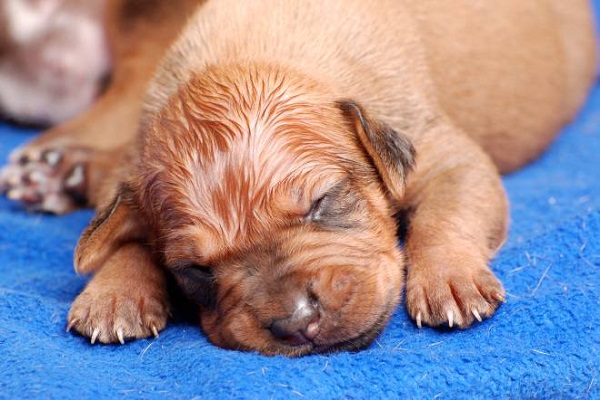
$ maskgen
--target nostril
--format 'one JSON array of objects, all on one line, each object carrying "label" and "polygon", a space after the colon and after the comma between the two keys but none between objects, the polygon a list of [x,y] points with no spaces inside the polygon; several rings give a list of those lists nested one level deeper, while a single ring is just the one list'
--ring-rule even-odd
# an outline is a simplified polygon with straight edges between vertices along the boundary
[{"label": "nostril", "polygon": [[287,317],[274,320],[269,328],[274,337],[283,341],[290,345],[295,346],[309,343],[315,338],[319,331],[320,325],[320,315],[317,304],[305,298],[300,298],[295,304],[296,307],[291,315]]},{"label": "nostril", "polygon": [[320,325],[320,315],[316,314],[318,315],[314,318],[310,322],[302,332],[306,338],[312,341],[315,338],[319,331]]}]

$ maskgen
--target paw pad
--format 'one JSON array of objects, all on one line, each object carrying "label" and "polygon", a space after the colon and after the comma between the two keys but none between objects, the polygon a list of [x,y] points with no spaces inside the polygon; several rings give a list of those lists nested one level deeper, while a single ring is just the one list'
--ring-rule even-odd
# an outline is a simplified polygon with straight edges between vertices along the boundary
[{"label": "paw pad", "polygon": [[87,179],[87,162],[92,154],[91,150],[80,148],[38,150],[37,148],[30,149],[26,148],[15,151],[10,157],[10,163],[0,170],[0,192],[5,193],[7,197],[13,200],[22,202],[27,210],[61,214],[68,212],[85,205],[86,201]]}]

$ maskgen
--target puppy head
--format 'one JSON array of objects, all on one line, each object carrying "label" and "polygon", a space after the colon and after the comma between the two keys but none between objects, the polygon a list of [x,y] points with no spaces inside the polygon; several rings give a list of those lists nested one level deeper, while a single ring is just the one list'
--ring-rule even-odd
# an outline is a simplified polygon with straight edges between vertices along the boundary
[{"label": "puppy head", "polygon": [[412,147],[401,135],[391,140],[392,130],[371,120],[354,102],[332,102],[324,89],[298,75],[265,67],[212,70],[188,82],[146,127],[137,174],[132,184],[136,206],[154,234],[154,245],[186,294],[199,305],[202,327],[212,342],[228,349],[257,350],[265,354],[295,355],[365,347],[380,332],[399,301],[403,279],[403,259],[397,245],[396,230],[390,198],[402,193],[404,175],[412,163]]}]

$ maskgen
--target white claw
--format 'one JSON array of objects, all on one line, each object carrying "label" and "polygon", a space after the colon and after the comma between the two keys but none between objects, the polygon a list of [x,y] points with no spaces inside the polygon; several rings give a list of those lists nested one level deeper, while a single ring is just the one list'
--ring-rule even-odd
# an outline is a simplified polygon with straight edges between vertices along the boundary
[{"label": "white claw", "polygon": [[502,303],[506,303],[506,300],[504,296],[503,296],[499,293],[494,293],[492,297],[496,300]]},{"label": "white claw", "polygon": [[67,326],[66,331],[66,332],[70,332],[70,331],[73,327],[78,321],[78,319],[74,319],[70,321]]},{"label": "white claw", "polygon": [[84,171],[84,166],[80,164],[78,164],[72,171],[70,176],[66,179],[65,184],[68,187],[75,187],[79,185],[83,182],[85,178]]},{"label": "white claw", "polygon": [[452,310],[448,310],[447,312],[448,324],[450,328],[452,328],[454,324],[454,315]]},{"label": "white claw", "polygon": [[46,174],[36,170],[37,171],[32,171],[29,175],[29,179],[34,183],[39,183],[47,181],[47,177]]},{"label": "white claw", "polygon": [[93,331],[91,339],[91,344],[94,345],[98,337],[100,332],[99,328],[95,328]]},{"label": "white claw", "polygon": [[10,199],[13,200],[19,200],[23,197],[24,193],[25,192],[21,189],[15,188],[16,189],[11,189],[7,194],[6,196]]},{"label": "white claw", "polygon": [[119,328],[116,333],[117,333],[117,337],[119,341],[121,344],[125,344],[124,337],[123,329]]},{"label": "white claw", "polygon": [[159,334],[157,328],[153,325],[152,324],[151,330],[155,338],[158,338],[159,336]]},{"label": "white claw", "polygon": [[62,157],[61,153],[59,151],[53,150],[54,151],[49,151],[44,154],[45,161],[47,162],[49,166],[53,167],[57,165],[60,161]]},{"label": "white claw", "polygon": [[416,317],[416,323],[418,328],[421,329],[422,327],[422,315],[420,311],[419,311]]},{"label": "white claw", "polygon": [[64,213],[69,210],[70,203],[68,199],[56,193],[48,193],[44,195],[43,200],[41,204],[41,209],[45,211],[52,212],[58,214]]},{"label": "white claw", "polygon": [[480,322],[482,322],[482,319],[477,309],[472,309],[472,313],[476,319]]}]

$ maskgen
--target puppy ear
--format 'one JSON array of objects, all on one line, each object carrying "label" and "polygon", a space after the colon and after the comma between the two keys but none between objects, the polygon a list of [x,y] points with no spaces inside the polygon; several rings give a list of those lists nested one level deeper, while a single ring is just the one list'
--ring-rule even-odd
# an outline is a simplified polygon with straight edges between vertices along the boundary
[{"label": "puppy ear", "polygon": [[128,242],[144,240],[147,230],[134,204],[132,190],[127,184],[122,184],[111,204],[98,213],[82,234],[75,249],[74,260],[75,271],[79,274],[95,273],[119,247]]},{"label": "puppy ear", "polygon": [[395,131],[384,123],[371,119],[359,105],[352,101],[342,101],[338,103],[344,115],[352,124],[362,145],[373,163],[392,198],[398,201],[403,196],[407,176],[413,167],[415,160],[415,150],[410,141],[405,135]]}]

